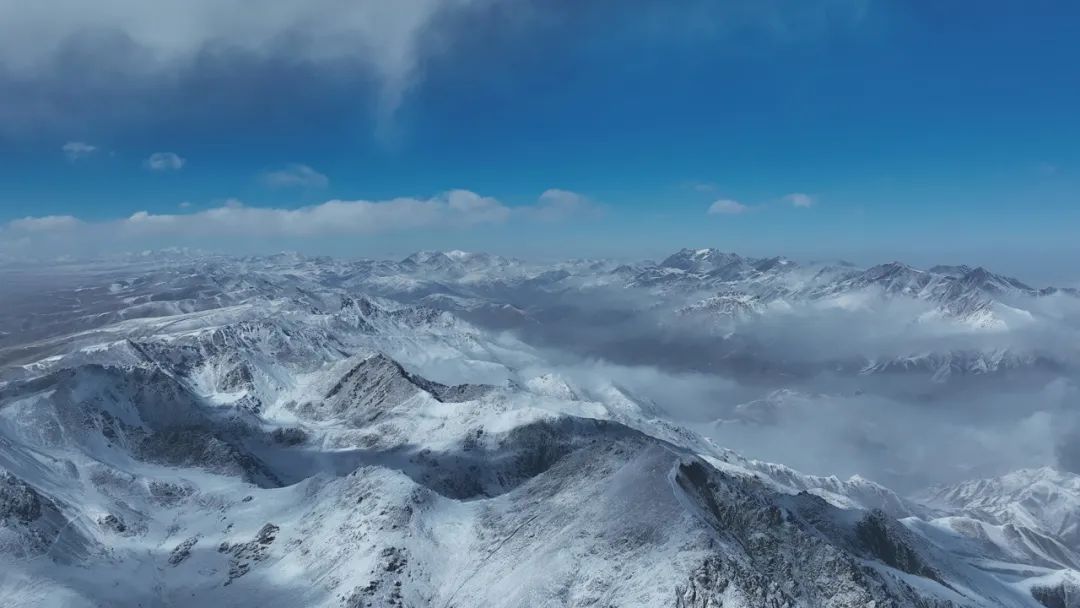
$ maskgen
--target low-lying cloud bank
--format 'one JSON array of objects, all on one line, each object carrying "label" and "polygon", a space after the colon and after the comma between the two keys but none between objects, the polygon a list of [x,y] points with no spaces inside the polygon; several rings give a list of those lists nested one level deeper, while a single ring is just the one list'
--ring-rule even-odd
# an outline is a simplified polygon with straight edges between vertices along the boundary
[{"label": "low-lying cloud bank", "polygon": [[[834,300],[796,301],[712,329],[702,316],[682,316],[644,291],[618,288],[583,288],[548,292],[536,290],[514,294],[516,306],[529,311],[529,322],[514,330],[524,341],[542,349],[549,369],[580,387],[612,381],[666,417],[697,430],[721,445],[755,458],[783,463],[810,473],[849,476],[857,473],[907,492],[931,484],[995,475],[1019,468],[1049,465],[1080,472],[1080,375],[1080,299],[1063,293],[1020,302],[1031,315],[1010,314],[1007,306],[996,312],[1008,323],[1001,327],[979,327],[941,316],[932,304],[904,297],[885,298],[868,293],[855,305],[838,306]],[[884,369],[863,369],[874,363],[896,362]],[[936,371],[952,367],[955,373],[944,379]],[[470,317],[483,326],[482,312]]]}]

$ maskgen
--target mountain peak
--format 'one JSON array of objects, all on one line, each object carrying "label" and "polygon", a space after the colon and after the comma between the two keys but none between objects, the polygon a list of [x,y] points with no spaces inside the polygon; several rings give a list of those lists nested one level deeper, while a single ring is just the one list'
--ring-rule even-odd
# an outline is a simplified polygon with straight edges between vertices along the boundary
[{"label": "mountain peak", "polygon": [[773,257],[760,259],[754,262],[754,269],[760,272],[765,272],[776,269],[784,269],[794,267],[798,265],[797,263],[783,256],[775,256]]},{"label": "mountain peak", "polygon": [[929,269],[929,272],[942,275],[949,276],[955,278],[960,278],[972,271],[971,267],[964,265],[935,265]]},{"label": "mountain peak", "polygon": [[400,261],[404,264],[417,264],[415,265],[438,263],[449,262],[453,259],[444,252],[434,250],[420,250],[408,256]]},{"label": "mountain peak", "polygon": [[746,263],[745,259],[736,254],[724,252],[713,248],[694,249],[684,248],[666,258],[660,263],[660,267],[672,268],[694,273],[701,273],[710,272],[731,265],[741,265]]}]

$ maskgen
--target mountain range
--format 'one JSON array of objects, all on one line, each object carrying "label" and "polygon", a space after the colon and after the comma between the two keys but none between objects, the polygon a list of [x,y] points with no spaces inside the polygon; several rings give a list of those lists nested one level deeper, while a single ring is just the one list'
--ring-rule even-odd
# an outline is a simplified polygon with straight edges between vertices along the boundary
[{"label": "mountain range", "polygon": [[[0,602],[4,606],[497,606],[850,607],[1080,607],[1080,476],[1058,467],[1027,468],[900,493],[865,477],[809,473],[739,454],[673,414],[668,401],[602,370],[586,378],[552,362],[556,346],[591,341],[590,329],[627,345],[625,328],[651,323],[660,336],[690,334],[707,360],[679,374],[737,377],[748,359],[770,363],[758,376],[773,385],[805,377],[839,376],[843,390],[886,379],[948,394],[961,381],[1012,373],[1053,373],[1059,383],[1072,378],[1073,350],[1026,337],[1071,334],[1080,297],[1073,289],[1036,288],[978,267],[938,266],[923,271],[898,263],[861,268],[686,248],[657,263],[577,260],[545,264],[465,252],[419,252],[400,261],[331,259],[300,256],[228,257],[179,252],[41,267],[7,265],[0,326]],[[816,321],[861,329],[886,327],[919,337],[908,350],[877,350],[873,339],[824,345],[821,356],[776,355],[778,339]],[[785,388],[706,417],[739,428],[780,424],[802,393]],[[651,340],[649,358],[679,358]]]}]

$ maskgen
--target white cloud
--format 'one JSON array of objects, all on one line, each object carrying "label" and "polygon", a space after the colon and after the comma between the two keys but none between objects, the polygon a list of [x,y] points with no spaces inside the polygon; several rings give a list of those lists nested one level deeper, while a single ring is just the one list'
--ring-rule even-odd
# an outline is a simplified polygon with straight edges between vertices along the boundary
[{"label": "white cloud", "polygon": [[[510,215],[510,211],[495,198],[482,196],[467,190],[454,190],[442,195],[449,210],[456,214],[460,214],[459,220],[464,220],[468,224],[506,221]],[[401,200],[412,200],[410,199],[397,199]]]},{"label": "white cloud", "polygon": [[717,192],[720,188],[716,183],[705,181],[690,180],[681,183],[680,186],[686,189],[705,194]]},{"label": "white cloud", "polygon": [[791,193],[783,197],[785,201],[791,204],[795,207],[806,208],[813,206],[816,202],[816,198],[811,195],[804,193]]},{"label": "white cloud", "polygon": [[510,211],[494,199],[478,195],[469,191],[457,190],[430,199],[400,198],[384,201],[355,201],[333,200],[321,204],[293,209],[250,207],[232,199],[220,207],[189,214],[154,214],[144,211],[137,212],[119,223],[119,228],[129,235],[171,235],[182,236],[205,235],[249,237],[311,237],[373,234],[445,225],[458,227],[505,221]]},{"label": "white cloud", "polygon": [[248,206],[235,199],[229,199],[218,207],[189,213],[157,213],[139,211],[123,219],[101,222],[84,222],[72,216],[29,217],[7,223],[6,229],[12,233],[40,237],[63,233],[67,239],[99,242],[111,239],[139,239],[152,238],[162,243],[172,240],[216,238],[313,238],[391,233],[416,229],[453,228],[500,224],[514,219],[548,221],[565,219],[595,209],[586,197],[568,191],[550,190],[541,195],[536,204],[510,207],[495,199],[466,190],[452,190],[431,198],[404,197],[380,201],[356,200],[332,200],[319,204],[294,209]]},{"label": "white cloud", "polygon": [[541,194],[536,205],[523,207],[522,210],[536,219],[543,221],[559,221],[576,216],[596,216],[602,213],[601,207],[587,197],[575,192],[559,189],[550,189]]},{"label": "white cloud", "polygon": [[178,206],[183,209],[187,209],[191,207],[192,203],[189,201],[181,201]]},{"label": "white cloud", "polygon": [[28,233],[45,232],[64,231],[72,229],[82,224],[81,220],[69,215],[49,215],[51,216],[33,217],[26,217],[14,220],[8,223],[8,228],[18,231]]},{"label": "white cloud", "polygon": [[179,170],[185,166],[187,160],[172,152],[157,152],[150,155],[144,162],[144,166],[148,169],[155,171],[162,171]]},{"label": "white cloud", "polygon": [[296,187],[325,188],[330,184],[327,176],[306,165],[293,163],[281,169],[267,172],[261,176],[261,181],[268,186],[278,188]]},{"label": "white cloud", "polygon": [[90,155],[99,149],[95,146],[85,142],[75,141],[69,141],[60,148],[70,161],[75,161]]},{"label": "white cloud", "polygon": [[406,198],[380,202],[332,200],[321,204],[295,209],[252,207],[233,201],[219,207],[188,214],[155,214],[142,210],[117,223],[118,229],[128,236],[167,236],[182,237],[197,236],[269,238],[278,237],[310,237],[373,234],[443,224],[469,224],[483,221],[487,216],[483,213],[473,216],[471,209],[452,204],[450,195],[426,200]]},{"label": "white cloud", "polygon": [[731,199],[720,199],[713,202],[709,207],[707,213],[713,215],[734,215],[741,214],[749,210],[748,206]]}]

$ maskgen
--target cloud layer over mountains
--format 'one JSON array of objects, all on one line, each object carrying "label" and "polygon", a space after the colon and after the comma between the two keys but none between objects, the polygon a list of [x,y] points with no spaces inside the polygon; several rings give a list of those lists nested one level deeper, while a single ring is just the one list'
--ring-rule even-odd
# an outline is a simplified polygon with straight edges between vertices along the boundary
[{"label": "cloud layer over mountains", "polygon": [[[863,474],[903,489],[1049,463],[1080,472],[1074,444],[1080,431],[1076,414],[1080,334],[1080,295],[1068,289],[1037,288],[980,268],[941,266],[925,271],[894,262],[869,268],[820,263],[801,264],[781,258],[758,259],[706,249],[680,251],[661,261],[624,264],[600,259],[544,264],[463,252],[422,252],[398,262],[367,260],[349,262],[299,256],[272,263],[273,277],[306,276],[401,301],[445,310],[493,332],[508,332],[543,354],[528,366],[538,375],[554,373],[585,387],[613,381],[654,405],[658,413],[751,456],[782,462],[814,473]],[[443,221],[497,222],[515,214],[544,216],[579,204],[575,194],[552,191],[526,211],[461,191],[433,200],[371,203],[373,213],[390,213],[393,222]],[[332,204],[280,225],[274,211],[224,207],[216,223],[185,224],[182,215],[125,219],[142,230],[259,230],[271,235],[301,230],[364,229],[332,214]],[[86,229],[61,218],[43,218],[19,227],[24,233]],[[462,368],[444,361],[424,370],[442,382],[461,381]],[[497,383],[508,378],[481,374],[468,381]],[[225,268],[246,264],[220,257]]]}]

